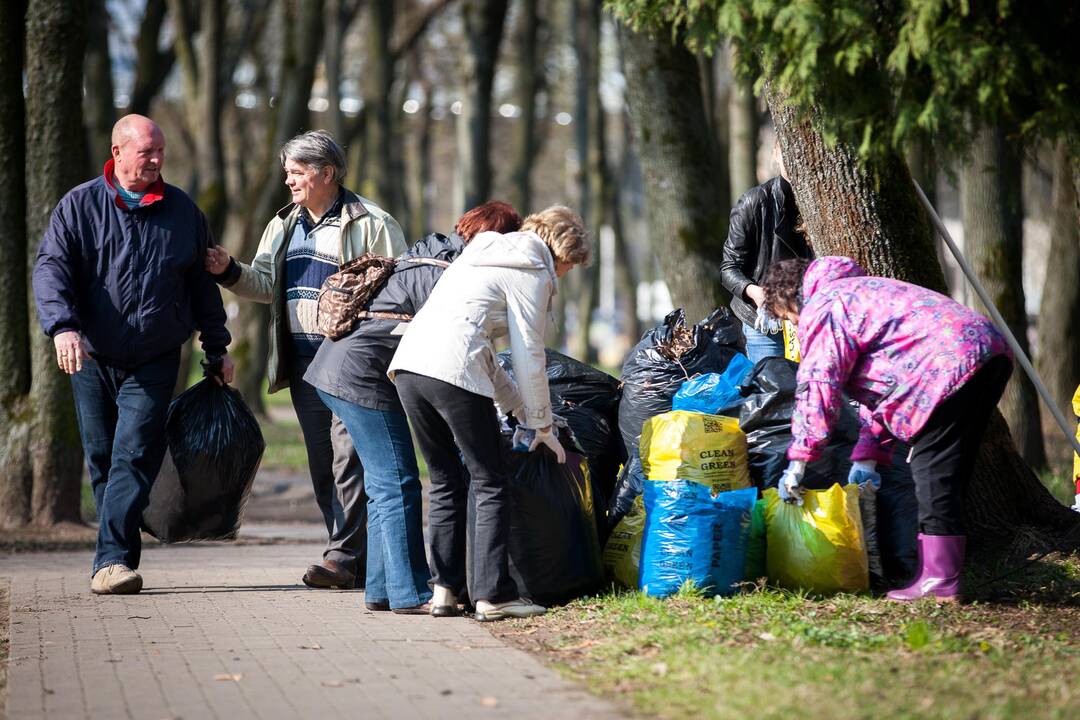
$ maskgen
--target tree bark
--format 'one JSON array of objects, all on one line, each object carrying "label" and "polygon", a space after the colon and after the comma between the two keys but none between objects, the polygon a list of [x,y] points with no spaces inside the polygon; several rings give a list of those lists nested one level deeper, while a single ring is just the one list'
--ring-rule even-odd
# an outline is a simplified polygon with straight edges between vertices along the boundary
[{"label": "tree bark", "polygon": [[491,141],[491,112],[493,83],[509,0],[466,0],[463,10],[468,48],[465,58],[465,95],[461,119],[467,127],[467,156],[471,159],[464,177],[464,210],[481,204],[491,198],[492,174],[489,152]]},{"label": "tree bark", "polygon": [[30,320],[26,221],[24,100],[23,95],[23,34],[26,3],[22,0],[0,3],[0,154],[5,160],[0,166],[0,187],[5,195],[0,205],[0,275],[3,279],[4,292],[0,294],[0,367],[5,368],[0,374],[0,472],[0,529],[29,523],[33,477],[29,456],[30,416],[32,412],[29,396],[31,379]]},{"label": "tree bark", "polygon": [[728,173],[719,171],[708,154],[700,150],[711,146],[708,127],[705,121],[697,61],[684,47],[672,43],[670,30],[662,30],[654,36],[633,31],[624,26],[620,28],[626,70],[627,98],[637,151],[640,155],[647,203],[647,222],[650,239],[675,305],[683,307],[695,323],[729,300],[720,282],[719,263],[728,226]]},{"label": "tree bark", "polygon": [[[1022,282],[1023,228],[1022,223],[1021,156],[1001,128],[982,128],[977,130],[970,157],[963,165],[961,179],[961,201],[965,235],[965,251],[977,275],[1023,349],[1029,355],[1025,298]],[[1042,438],[1039,401],[1033,385],[1021,368],[1017,365],[999,406],[1011,430],[1016,445],[1025,461],[1037,471],[1046,467],[1046,458]],[[980,302],[974,304],[981,312],[987,312]]]},{"label": "tree bark", "polygon": [[537,134],[537,98],[545,82],[542,52],[539,41],[541,22],[538,0],[522,0],[518,25],[516,30],[517,60],[516,72],[519,104],[521,111],[519,122],[515,125],[513,185],[511,201],[520,213],[527,214],[532,209],[532,171],[538,151]]},{"label": "tree bark", "polygon": [[363,194],[375,200],[394,216],[397,210],[392,204],[394,189],[392,185],[393,137],[392,120],[396,116],[391,106],[395,59],[391,56],[390,43],[395,23],[395,3],[391,0],[374,0],[368,3],[366,55],[365,71],[363,76],[364,102],[367,113],[365,125],[365,165]]},{"label": "tree bark", "polygon": [[340,144],[345,142],[344,118],[340,106],[341,97],[340,86],[342,75],[342,57],[345,35],[347,28],[345,0],[326,0],[326,41],[324,51],[326,94],[328,103],[326,128]]},{"label": "tree bark", "polygon": [[159,39],[167,12],[167,0],[147,0],[144,14],[135,43],[136,56],[134,84],[128,111],[136,114],[149,115],[151,102],[157,94],[171,71],[176,59],[173,45],[163,50],[159,49]]},{"label": "tree bark", "polygon": [[[800,122],[775,93],[769,93],[768,100],[796,197],[817,255],[845,255],[856,259],[872,274],[898,278],[944,292],[944,277],[935,256],[925,215],[915,196],[909,170],[900,155],[893,155],[869,165],[860,165],[852,148],[842,145],[830,148],[808,122]],[[1018,552],[1052,548],[1074,549],[1078,544],[1075,538],[1066,545],[1061,539],[1080,523],[1080,517],[1055,501],[1018,454],[1002,417],[995,411],[984,440],[968,494],[966,508],[968,533],[973,550],[1005,547]]]},{"label": "tree bark", "polygon": [[[257,186],[252,194],[255,198],[251,211],[243,220],[241,247],[233,254],[247,263],[254,257],[263,229],[274,213],[285,201],[283,178],[277,150],[289,139],[301,131],[308,121],[308,104],[320,50],[323,25],[323,0],[310,0],[301,6],[293,0],[281,0],[283,53],[279,87],[274,112],[268,130],[264,164]],[[230,351],[239,369],[235,385],[251,408],[258,414],[265,414],[262,393],[266,375],[268,348],[267,329],[269,314],[268,305],[249,302],[239,302],[239,316],[233,324],[236,331]]]},{"label": "tree bark", "polygon": [[757,175],[758,124],[757,115],[757,101],[754,95],[751,81],[739,78],[734,74],[735,62],[735,48],[728,47],[728,66],[732,68],[731,89],[728,98],[728,125],[729,129],[728,162],[730,181],[730,202],[732,207],[742,194],[758,184]]},{"label": "tree bark", "polygon": [[[69,0],[31,0],[26,13],[25,60],[26,88],[26,147],[35,149],[33,157],[26,160],[26,196],[35,200],[27,205],[28,256],[33,258],[54,206],[68,190],[86,179],[82,163],[71,163],[71,158],[85,157],[82,111],[83,64],[85,48],[85,4]],[[34,525],[47,526],[66,521],[80,522],[82,455],[69,379],[57,368],[52,341],[36,330],[30,334],[31,360],[30,404],[33,412],[23,417],[31,423],[28,457],[6,459],[4,473],[26,474],[26,464],[20,471],[6,466],[28,462],[32,478],[30,517]],[[38,325],[35,317],[30,327]]]},{"label": "tree bark", "polygon": [[[1066,418],[1073,418],[1071,399],[1080,384],[1080,330],[1076,326],[1080,311],[1080,229],[1078,222],[1076,192],[1073,182],[1070,158],[1065,141],[1059,141],[1054,152],[1052,212],[1050,220],[1050,247],[1040,307],[1037,362],[1039,372],[1056,403]],[[1047,449],[1053,468],[1060,474],[1068,475],[1071,471],[1073,450],[1070,444],[1064,439],[1049,413],[1044,413],[1044,424]]]},{"label": "tree bark", "polygon": [[109,34],[109,17],[104,0],[90,0],[87,17],[87,48],[85,64],[85,82],[84,113],[86,118],[87,146],[87,172],[93,174],[99,171],[109,154],[111,146],[111,131],[116,119],[110,52],[108,44]]}]

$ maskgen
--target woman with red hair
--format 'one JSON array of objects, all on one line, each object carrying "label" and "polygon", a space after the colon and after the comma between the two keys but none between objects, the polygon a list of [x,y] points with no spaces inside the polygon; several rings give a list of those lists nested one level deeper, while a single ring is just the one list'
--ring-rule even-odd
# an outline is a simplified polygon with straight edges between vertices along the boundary
[{"label": "woman with red hair", "polygon": [[386,373],[406,327],[425,302],[446,268],[478,233],[489,230],[501,233],[517,231],[522,221],[515,209],[504,202],[488,202],[463,214],[449,237],[438,234],[427,235],[399,258],[393,274],[366,308],[373,317],[362,318],[350,334],[335,341],[326,337],[303,379],[315,387],[326,406],[342,420],[356,448],[364,470],[362,482],[350,487],[338,487],[342,503],[359,501],[366,490],[368,514],[368,552],[364,603],[369,610],[413,614],[428,613],[431,593],[422,529],[421,490],[412,437],[398,394]]}]

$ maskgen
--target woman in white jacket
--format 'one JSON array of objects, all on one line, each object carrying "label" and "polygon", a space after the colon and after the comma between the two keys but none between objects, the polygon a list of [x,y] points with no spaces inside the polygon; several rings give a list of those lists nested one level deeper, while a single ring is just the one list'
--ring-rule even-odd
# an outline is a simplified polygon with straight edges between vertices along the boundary
[{"label": "woman in white jacket", "polygon": [[[508,479],[501,455],[497,408],[516,417],[521,427],[536,431],[529,450],[545,445],[562,463],[566,456],[553,431],[544,352],[544,330],[558,278],[589,259],[590,247],[582,219],[568,207],[554,206],[525,218],[520,232],[502,234],[490,232],[479,233],[445,273],[405,333],[389,369],[430,472],[429,522],[433,589],[432,615],[456,615],[457,596],[465,586],[466,502],[470,481],[476,502],[474,545],[472,555],[472,592],[478,621],[542,614],[545,609],[521,598],[508,570],[507,542],[509,530]],[[495,360],[495,342],[506,336],[509,340],[516,385]],[[462,460],[471,480],[466,481]]]}]

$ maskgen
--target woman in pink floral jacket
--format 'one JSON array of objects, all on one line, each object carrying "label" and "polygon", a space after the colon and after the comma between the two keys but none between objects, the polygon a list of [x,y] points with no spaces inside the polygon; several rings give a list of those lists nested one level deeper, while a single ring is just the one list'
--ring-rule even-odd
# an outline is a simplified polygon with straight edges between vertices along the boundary
[{"label": "woman in pink floral jacket", "polygon": [[851,459],[855,461],[848,481],[880,483],[875,465],[889,463],[896,438],[912,445],[911,464],[919,507],[919,570],[910,586],[887,593],[892,600],[910,600],[925,596],[957,601],[966,540],[963,523],[964,495],[990,414],[1001,397],[1012,370],[1011,354],[1003,336],[988,319],[945,296],[922,287],[892,279],[868,276],[858,264],[846,257],[824,257],[814,261],[792,260],[771,265],[763,281],[766,308],[775,315],[797,323],[801,354],[788,464],[778,490],[787,501],[801,502],[801,479],[806,463],[820,456],[846,395],[861,404],[862,429]]}]

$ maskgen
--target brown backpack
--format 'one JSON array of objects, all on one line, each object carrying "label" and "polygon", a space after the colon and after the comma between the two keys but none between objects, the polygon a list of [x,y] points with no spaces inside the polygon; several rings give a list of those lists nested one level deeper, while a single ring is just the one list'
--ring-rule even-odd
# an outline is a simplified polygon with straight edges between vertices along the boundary
[{"label": "brown backpack", "polygon": [[[372,312],[365,309],[393,273],[400,261],[371,253],[366,253],[340,266],[340,270],[325,280],[319,294],[317,316],[319,331],[325,336],[335,341],[351,332],[357,321],[363,318],[369,318],[405,321],[411,320],[411,316],[402,313]],[[449,262],[428,258],[409,258],[401,261],[439,266],[444,268],[449,266]]]}]

